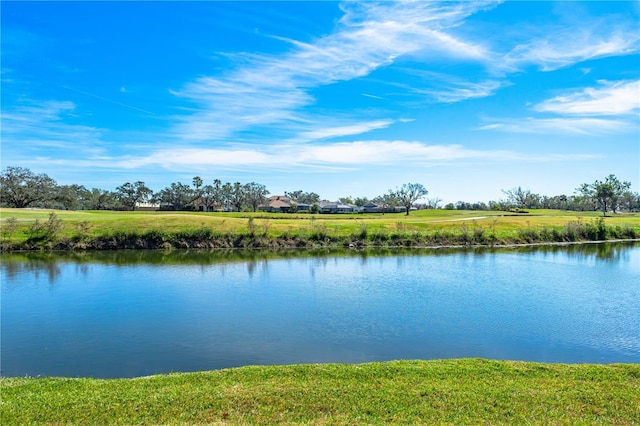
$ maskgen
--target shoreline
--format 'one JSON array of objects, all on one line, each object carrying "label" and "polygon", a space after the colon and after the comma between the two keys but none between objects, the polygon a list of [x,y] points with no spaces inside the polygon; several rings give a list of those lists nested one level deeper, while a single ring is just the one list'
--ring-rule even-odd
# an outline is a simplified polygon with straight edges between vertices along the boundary
[{"label": "shoreline", "polygon": [[375,244],[356,240],[323,242],[299,240],[287,240],[281,241],[277,239],[269,239],[246,245],[230,245],[214,241],[197,241],[175,245],[165,242],[158,244],[140,239],[136,239],[133,243],[129,241],[121,245],[111,241],[103,242],[98,240],[98,245],[94,246],[91,242],[83,242],[72,245],[65,241],[48,247],[6,248],[3,242],[0,248],[0,255],[5,253],[46,252],[70,252],[126,250],[141,251],[176,250],[304,250],[327,249],[341,249],[358,251],[372,249],[430,249],[434,250],[443,249],[502,249],[553,246],[557,247],[578,245],[612,243],[627,243],[640,242],[640,238],[620,238],[600,240],[554,241],[514,242],[506,240],[492,243],[424,244],[409,244],[405,242],[398,244]]}]

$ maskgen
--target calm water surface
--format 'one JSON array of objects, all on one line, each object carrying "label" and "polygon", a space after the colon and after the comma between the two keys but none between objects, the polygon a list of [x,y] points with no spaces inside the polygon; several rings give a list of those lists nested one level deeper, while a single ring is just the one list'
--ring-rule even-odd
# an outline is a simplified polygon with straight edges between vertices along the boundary
[{"label": "calm water surface", "polygon": [[56,376],[127,377],[175,371],[197,371],[253,364],[279,364],[477,357],[555,362],[640,362],[640,244],[596,244],[557,248],[494,250],[422,250],[366,252],[295,252],[288,254],[261,252],[121,252],[65,254],[6,254],[1,257],[1,374],[7,376],[37,375]]}]

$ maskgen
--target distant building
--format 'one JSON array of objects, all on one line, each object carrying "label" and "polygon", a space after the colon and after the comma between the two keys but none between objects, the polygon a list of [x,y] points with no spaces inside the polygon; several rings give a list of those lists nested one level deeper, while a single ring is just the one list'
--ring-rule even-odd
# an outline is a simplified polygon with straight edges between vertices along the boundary
[{"label": "distant building", "polygon": [[193,208],[196,211],[204,212],[225,211],[233,211],[233,209],[229,207],[220,204],[216,204],[208,206],[204,203],[203,197],[199,197],[192,202]]},{"label": "distant building", "polygon": [[370,202],[362,207],[362,213],[393,213],[404,212],[405,208],[401,206],[386,206],[386,207],[381,204]]},{"label": "distant building", "polygon": [[360,207],[350,204],[343,203],[339,202],[321,201],[319,204],[319,209],[320,213],[330,214],[334,214],[357,213],[361,211]]},{"label": "distant building", "polygon": [[160,206],[158,203],[146,202],[137,202],[135,206],[135,211],[155,211],[160,210]]}]

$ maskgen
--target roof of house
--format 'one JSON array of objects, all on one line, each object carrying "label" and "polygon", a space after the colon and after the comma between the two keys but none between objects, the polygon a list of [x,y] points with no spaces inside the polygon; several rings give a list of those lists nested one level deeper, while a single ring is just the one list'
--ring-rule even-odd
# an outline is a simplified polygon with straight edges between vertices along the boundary
[{"label": "roof of house", "polygon": [[283,208],[283,207],[287,208],[291,207],[291,206],[290,202],[287,202],[283,200],[273,200],[268,203],[269,207],[274,208]]},{"label": "roof of house", "polygon": [[266,204],[260,207],[268,207],[272,209],[291,208],[292,201],[289,197],[281,195],[274,195],[269,198]]},{"label": "roof of house", "polygon": [[290,197],[282,195],[275,195],[270,197],[269,197],[268,201],[271,202],[276,201],[280,201],[285,202],[290,204],[292,201]]}]

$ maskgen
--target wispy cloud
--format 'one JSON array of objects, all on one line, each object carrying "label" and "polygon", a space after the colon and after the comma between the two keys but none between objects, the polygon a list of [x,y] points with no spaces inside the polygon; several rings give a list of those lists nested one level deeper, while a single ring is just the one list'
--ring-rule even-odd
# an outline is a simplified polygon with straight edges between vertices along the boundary
[{"label": "wispy cloud", "polygon": [[633,124],[625,120],[620,119],[584,118],[568,118],[564,117],[550,118],[539,118],[529,117],[524,119],[501,119],[489,124],[479,127],[478,130],[488,130],[519,133],[546,134],[552,134],[559,133],[583,135],[600,135],[614,133],[626,132],[634,129]]},{"label": "wispy cloud", "polygon": [[637,113],[640,108],[640,80],[633,81],[600,82],[600,88],[595,88],[589,87],[577,92],[555,97],[545,101],[535,106],[534,110],[541,112],[549,112],[568,115],[585,115],[592,116],[628,114]]},{"label": "wispy cloud", "polygon": [[[448,164],[462,161],[501,162],[510,162],[565,161],[589,159],[593,157],[585,154],[561,155],[548,154],[543,156],[538,156],[506,150],[488,150],[470,149],[460,145],[432,145],[414,141],[404,141],[371,140],[367,141],[342,142],[323,145],[301,144],[284,144],[267,147],[260,145],[241,145],[222,148],[201,149],[195,148],[162,149],[145,156],[104,157],[100,156],[72,162],[76,166],[99,168],[107,168],[138,169],[146,167],[176,171],[206,171],[214,167],[218,170],[259,169],[264,171],[269,170],[291,170],[291,167],[302,168],[307,172],[333,170],[354,170],[372,167],[389,168],[425,165]],[[64,166],[65,159],[56,163]]]},{"label": "wispy cloud", "polygon": [[476,98],[483,98],[491,95],[501,88],[510,84],[506,81],[490,80],[478,82],[462,81],[457,79],[453,81],[439,83],[442,88],[432,89],[415,89],[414,93],[422,93],[429,96],[442,103],[453,103]]},{"label": "wispy cloud", "polygon": [[[359,123],[390,119],[370,113],[366,119],[354,115],[353,122],[326,126],[325,117],[311,115],[306,109],[315,102],[314,88],[364,77],[379,69],[393,65],[403,58],[427,64],[445,57],[468,61],[480,67],[501,71],[489,77],[490,73],[481,73],[473,78],[442,74],[412,66],[411,72],[430,74],[427,78],[402,83],[406,90],[402,96],[405,100],[427,96],[435,102],[450,103],[490,96],[511,83],[504,77],[504,71],[515,71],[533,63],[545,70],[552,70],[594,58],[637,52],[640,36],[629,23],[611,18],[589,21],[578,27],[523,28],[528,42],[513,46],[514,39],[507,37],[499,43],[460,36],[458,30],[469,16],[496,6],[498,2],[465,2],[455,3],[410,1],[406,2],[346,2],[340,5],[344,14],[330,34],[307,42],[272,36],[289,44],[291,48],[287,53],[276,56],[252,54],[243,54],[237,68],[220,75],[199,78],[171,92],[193,106],[174,118],[177,123],[172,130],[173,137],[184,142],[211,142],[230,141],[235,133],[266,125],[272,131],[288,132],[287,139],[321,139],[336,136],[356,135],[358,130],[369,131],[368,127]],[[555,127],[544,121],[538,122],[538,129]],[[362,93],[368,97],[378,99],[383,97]],[[574,128],[569,121],[564,129]],[[324,131],[316,129],[327,126]]]},{"label": "wispy cloud", "polygon": [[369,122],[357,123],[342,126],[322,128],[301,133],[299,136],[302,140],[316,140],[363,134],[373,130],[384,128],[386,128],[395,122],[392,120],[378,120]]},{"label": "wispy cloud", "polygon": [[[160,133],[155,128],[134,141],[120,133],[113,138],[120,145],[107,154],[100,149],[105,130],[75,124],[76,105],[65,101],[29,102],[2,115],[3,146],[42,148],[37,160],[81,167],[201,171],[240,169],[255,172],[291,169],[292,165],[305,170],[325,170],[338,168],[395,167],[468,161],[521,161],[578,160],[591,157],[581,154],[566,156],[520,154],[516,151],[471,149],[460,145],[432,145],[420,141],[392,140],[364,140],[362,135],[409,121],[401,116],[419,116],[420,110],[393,109],[405,101],[424,104],[425,98],[432,102],[449,103],[491,96],[509,84],[508,73],[525,71],[533,65],[549,71],[591,59],[637,52],[640,35],[625,20],[617,23],[606,17],[597,22],[586,21],[583,26],[532,29],[525,27],[515,40],[510,33],[499,38],[479,37],[473,24],[466,26],[466,18],[500,4],[496,2],[346,2],[341,5],[343,15],[328,34],[305,42],[268,35],[287,44],[285,53],[272,54],[228,53],[226,70],[197,78],[169,91],[179,103],[179,112],[168,118],[168,131]],[[629,116],[638,113],[640,81],[601,82],[598,86],[568,91],[535,104],[526,112],[530,117],[489,120],[480,130],[546,134],[554,133],[595,135],[638,130]],[[387,102],[367,102],[371,109],[330,108],[315,98],[323,96],[322,88],[365,77],[366,83],[386,84],[394,90],[378,92],[379,85],[345,86],[353,97],[362,102],[362,96]],[[150,115],[154,112],[67,86],[68,90]],[[69,150],[63,160],[63,154],[51,155],[53,148]],[[128,155],[117,153],[126,141]],[[381,132],[366,137],[383,137]],[[251,139],[250,145],[237,143]],[[123,85],[119,92],[129,93]],[[384,67],[391,72],[382,76]]]},{"label": "wispy cloud", "polygon": [[381,67],[390,65],[399,57],[410,55],[444,54],[477,60],[488,54],[481,44],[464,40],[447,33],[447,29],[459,25],[465,17],[492,5],[484,2],[465,2],[457,4],[434,2],[403,2],[363,3],[348,2],[341,5],[344,12],[333,33],[308,43],[292,40],[287,40],[293,47],[288,53],[280,56],[245,55],[240,67],[223,75],[200,78],[171,93],[193,104],[192,110],[174,118],[179,122],[172,132],[183,140],[214,141],[255,125],[289,126],[305,131],[303,125],[313,120],[301,110],[315,101],[309,91],[317,87],[364,76]]},{"label": "wispy cloud", "polygon": [[[67,123],[66,120],[73,117],[76,106],[73,102],[48,100],[50,101],[26,101],[20,107],[2,111],[2,127],[3,145],[20,145],[24,148],[29,147],[61,145],[72,147],[72,146],[92,142],[100,138],[104,130],[93,127]],[[27,140],[29,145],[24,145]]]},{"label": "wispy cloud", "polygon": [[367,97],[380,100],[385,100],[385,98],[383,97],[370,94],[366,93],[362,93],[361,95],[365,97]]},{"label": "wispy cloud", "polygon": [[630,81],[626,80],[614,82],[601,81],[598,88],[590,87],[548,99],[533,106],[532,111],[552,114],[556,117],[529,117],[522,119],[514,118],[504,119],[482,126],[478,130],[494,130],[507,132],[528,133],[560,133],[584,135],[598,135],[627,132],[637,130],[637,123],[634,119],[640,109],[640,80]]},{"label": "wispy cloud", "polygon": [[631,54],[638,51],[640,47],[640,35],[638,31],[637,22],[623,19],[619,16],[613,16],[606,18],[584,22],[579,25],[568,25],[556,28],[550,27],[540,28],[538,33],[533,36],[529,42],[520,44],[514,47],[504,58],[502,66],[518,68],[530,64],[538,65],[543,71],[551,71],[591,59]]}]

